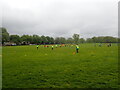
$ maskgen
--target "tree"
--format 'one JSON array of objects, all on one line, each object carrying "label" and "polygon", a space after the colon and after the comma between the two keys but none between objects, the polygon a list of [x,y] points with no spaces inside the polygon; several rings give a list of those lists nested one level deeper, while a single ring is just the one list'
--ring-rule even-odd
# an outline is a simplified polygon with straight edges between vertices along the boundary
[{"label": "tree", "polygon": [[6,29],[7,28],[2,28],[4,27],[0,28],[1,31],[2,29],[2,44],[4,44],[4,42],[8,42],[9,40],[9,34]]},{"label": "tree", "polygon": [[17,44],[18,46],[21,42],[21,38],[17,35],[10,35],[10,42],[13,42]]},{"label": "tree", "polygon": [[85,43],[85,39],[84,38],[80,38],[82,39],[79,39],[80,44],[81,43]]},{"label": "tree", "polygon": [[91,38],[87,38],[86,42],[89,43],[93,43],[93,39]]},{"label": "tree", "polygon": [[107,37],[104,37],[104,42],[107,43],[114,43],[118,42],[118,39],[114,37],[109,36],[105,36]]},{"label": "tree", "polygon": [[75,42],[72,41],[75,41],[71,38],[68,38],[67,41],[67,43],[71,44]]},{"label": "tree", "polygon": [[51,44],[51,38],[48,36],[46,36],[47,42],[47,44]]},{"label": "tree", "polygon": [[52,37],[50,37],[50,40],[51,44],[54,44],[54,38]]},{"label": "tree", "polygon": [[33,39],[33,37],[28,35],[25,35],[21,36],[22,43],[23,41],[25,45],[26,44],[32,43]]},{"label": "tree", "polygon": [[60,44],[65,44],[66,43],[66,39],[64,37],[60,37],[59,40],[60,40]]},{"label": "tree", "polygon": [[54,44],[54,38],[52,37],[46,36],[47,42],[46,44]]},{"label": "tree", "polygon": [[79,34],[74,34],[73,37],[75,44],[78,44],[79,40]]},{"label": "tree", "polygon": [[60,39],[61,38],[57,37],[55,39],[55,44],[60,44]]},{"label": "tree", "polygon": [[41,42],[41,37],[37,35],[33,35],[33,41],[31,41],[35,44],[40,44]]},{"label": "tree", "polygon": [[96,43],[97,43],[97,37],[92,37],[93,42]]},{"label": "tree", "polygon": [[120,42],[120,38],[119,37],[117,41],[118,41],[119,44]]},{"label": "tree", "polygon": [[41,37],[41,44],[46,44],[47,43],[47,39],[43,34]]},{"label": "tree", "polygon": [[[80,35],[78,34],[73,34],[72,38],[69,38],[67,39],[63,37],[57,37],[55,38],[47,36],[42,35],[41,37],[37,35],[31,35],[33,36],[27,35],[23,35],[22,34],[21,39],[19,35],[10,35],[9,37],[9,34],[6,29],[7,28],[1,27],[0,30],[3,32],[1,33],[0,34],[0,41],[2,38],[2,44],[4,44],[4,42],[10,42],[8,41],[13,42],[17,44],[18,44],[22,42],[22,44],[31,44],[29,43],[34,44],[67,44],[65,43],[71,44],[75,43],[75,44],[87,42],[88,43],[116,43],[120,42],[120,38],[109,36],[103,36],[95,37],[95,36],[91,38],[87,38],[87,40],[83,39],[85,38],[80,38],[79,40]],[[1,41],[0,43],[1,45]]]},{"label": "tree", "polygon": [[97,41],[95,42],[99,43],[103,43],[104,41],[104,37],[102,36],[98,37],[97,36]]}]

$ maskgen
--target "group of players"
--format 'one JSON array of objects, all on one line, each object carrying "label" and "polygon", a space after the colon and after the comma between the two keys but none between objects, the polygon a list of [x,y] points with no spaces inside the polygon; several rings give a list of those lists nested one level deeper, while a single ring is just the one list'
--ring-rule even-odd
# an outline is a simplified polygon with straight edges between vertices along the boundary
[{"label": "group of players", "polygon": [[[54,47],[56,48],[61,47],[65,47],[70,45],[60,44],[62,45],[51,45],[51,48],[53,51]],[[80,52],[79,51],[79,47],[77,43],[76,45],[76,53]],[[49,45],[44,45],[44,47],[50,47]],[[37,51],[39,47],[39,46],[40,45],[35,46],[37,47]],[[73,46],[72,44],[71,46]]]},{"label": "group of players", "polygon": [[[113,44],[109,43],[105,45],[107,45],[107,47],[111,47],[112,45]],[[102,43],[100,43],[99,46],[100,48],[102,45]],[[96,46],[96,44],[93,45]]]},{"label": "group of players", "polygon": [[[54,48],[62,47],[71,46],[75,46],[74,45],[72,45],[60,44],[62,45],[44,45],[44,47],[50,47],[51,46],[51,49],[54,50]],[[76,44],[76,53],[79,53],[79,46],[80,45]],[[111,43],[109,43],[108,42],[107,47],[111,47]],[[101,45],[103,44],[99,44],[99,47],[103,46]],[[39,47],[39,46],[38,44],[37,47],[37,51]],[[97,44],[93,45],[96,46],[96,45]]]}]

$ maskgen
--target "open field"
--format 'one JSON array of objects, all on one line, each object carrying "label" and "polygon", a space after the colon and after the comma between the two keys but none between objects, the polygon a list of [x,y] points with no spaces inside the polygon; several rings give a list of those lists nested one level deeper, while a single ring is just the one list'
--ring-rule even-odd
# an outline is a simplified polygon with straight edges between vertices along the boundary
[{"label": "open field", "polygon": [[2,87],[2,46],[0,46],[0,90]]},{"label": "open field", "polygon": [[112,44],[112,47],[108,47],[105,45],[101,46],[103,47],[98,47],[98,44],[95,48],[93,44],[80,44],[80,49],[78,54],[73,54],[74,51],[75,53],[75,46],[71,47],[64,47],[54,48],[54,50],[51,50],[51,47],[47,48],[45,48],[41,45],[37,51],[35,44],[34,46],[9,46],[3,47],[3,54],[2,52],[3,62],[3,88],[54,88],[111,88],[118,88],[118,49],[117,44]]}]

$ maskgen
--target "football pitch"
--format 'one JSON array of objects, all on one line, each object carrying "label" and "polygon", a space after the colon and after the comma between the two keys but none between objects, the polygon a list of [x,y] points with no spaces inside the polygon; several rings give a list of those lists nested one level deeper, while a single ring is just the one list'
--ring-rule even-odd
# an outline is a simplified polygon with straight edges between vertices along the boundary
[{"label": "football pitch", "polygon": [[98,43],[95,48],[94,44],[89,44],[85,43],[87,44],[80,44],[79,49],[79,53],[75,53],[75,46],[59,47],[53,49],[52,51],[51,47],[46,48],[42,45],[40,45],[37,51],[36,45],[22,46],[8,46],[2,47],[2,70],[3,68],[2,76],[3,74],[2,80],[3,88],[118,88],[118,48],[117,44],[112,44],[112,46],[107,48],[106,44],[102,44],[102,47],[98,47]]}]

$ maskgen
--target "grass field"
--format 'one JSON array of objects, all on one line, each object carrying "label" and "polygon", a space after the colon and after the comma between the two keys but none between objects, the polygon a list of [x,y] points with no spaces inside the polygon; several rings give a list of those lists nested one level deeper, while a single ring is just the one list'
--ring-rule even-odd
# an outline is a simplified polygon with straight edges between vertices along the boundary
[{"label": "grass field", "polygon": [[2,47],[0,45],[0,90],[2,87]]},{"label": "grass field", "polygon": [[80,44],[80,49],[78,54],[73,54],[74,51],[75,53],[75,46],[71,47],[63,47],[55,48],[52,52],[51,47],[47,48],[42,47],[41,45],[37,51],[35,44],[34,46],[7,46],[2,48],[3,50],[2,56],[3,58],[3,84],[3,88],[118,88],[118,49],[117,44],[112,44],[112,47],[107,47],[104,43],[102,47],[100,47],[96,46],[95,48],[93,44]]}]

